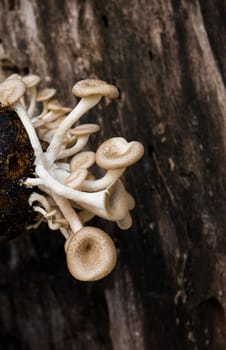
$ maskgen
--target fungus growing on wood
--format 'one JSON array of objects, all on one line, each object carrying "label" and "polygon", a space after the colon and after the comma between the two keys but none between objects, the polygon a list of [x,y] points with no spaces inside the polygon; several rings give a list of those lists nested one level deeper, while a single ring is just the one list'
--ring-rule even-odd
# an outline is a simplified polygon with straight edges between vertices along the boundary
[{"label": "fungus growing on wood", "polygon": [[[134,199],[126,190],[120,178],[126,168],[140,159],[143,154],[143,146],[137,141],[127,142],[124,138],[116,137],[106,141],[98,147],[97,151],[84,149],[87,145],[89,139],[92,134],[98,132],[100,128],[97,124],[77,124],[80,119],[86,112],[100,101],[101,97],[114,98],[118,97],[118,90],[114,86],[102,81],[89,79],[81,81],[74,85],[72,93],[81,99],[74,109],[64,107],[56,100],[50,100],[55,93],[55,89],[45,89],[37,92],[37,85],[41,79],[35,75],[24,76],[14,75],[0,84],[0,103],[2,108],[10,108],[19,118],[27,134],[34,156],[32,172],[20,179],[20,186],[29,190],[27,199],[30,206],[37,215],[32,223],[26,224],[27,229],[35,228],[43,221],[47,222],[50,230],[60,230],[66,240],[65,247],[68,269],[75,278],[85,281],[93,281],[104,277],[112,271],[116,262],[116,251],[112,239],[103,231],[97,228],[84,225],[96,215],[102,218],[113,221],[122,229],[128,229],[132,224],[132,218],[129,212],[135,207]],[[92,168],[95,164],[104,170],[105,174],[101,178],[96,178]],[[38,115],[37,106],[41,101],[43,105],[42,110]],[[42,141],[48,142],[48,148],[42,149]]]}]

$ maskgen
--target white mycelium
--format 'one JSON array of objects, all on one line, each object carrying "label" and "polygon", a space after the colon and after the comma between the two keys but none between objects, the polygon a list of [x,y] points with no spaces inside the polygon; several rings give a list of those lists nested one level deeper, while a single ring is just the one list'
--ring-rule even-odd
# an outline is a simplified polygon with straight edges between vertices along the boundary
[{"label": "white mycelium", "polygon": [[[116,262],[116,253],[114,245],[110,237],[104,231],[93,227],[83,225],[96,215],[105,219],[116,222],[121,229],[128,229],[132,224],[130,211],[135,205],[133,197],[128,193],[119,177],[123,174],[126,168],[141,158],[143,154],[143,146],[138,142],[134,141],[129,143],[124,139],[120,137],[111,138],[100,145],[96,152],[83,150],[92,134],[100,130],[97,124],[76,124],[85,113],[99,102],[102,97],[115,98],[119,96],[117,88],[103,81],[89,79],[81,81],[74,85],[72,93],[81,99],[74,109],[62,106],[57,100],[51,100],[55,94],[55,89],[45,89],[38,92],[37,85],[40,80],[38,76],[32,75],[24,77],[13,75],[0,84],[0,102],[2,106],[9,106],[16,111],[29,137],[35,156],[35,174],[33,178],[27,178],[24,185],[35,189],[28,200],[34,211],[40,214],[39,220],[30,227],[37,227],[42,221],[46,221],[51,230],[60,230],[66,239],[65,248],[69,270],[75,278],[85,281],[92,281],[102,278],[111,272]],[[96,179],[91,168],[94,164],[105,170],[105,174],[102,178]],[[49,146],[44,151],[41,144],[44,140]],[[37,115],[37,106],[42,103],[41,113]],[[39,191],[35,192],[36,187]]]}]

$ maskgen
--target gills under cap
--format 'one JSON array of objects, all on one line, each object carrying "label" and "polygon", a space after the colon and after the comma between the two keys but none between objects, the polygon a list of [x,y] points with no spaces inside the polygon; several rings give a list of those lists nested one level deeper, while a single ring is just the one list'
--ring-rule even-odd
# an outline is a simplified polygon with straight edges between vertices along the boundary
[{"label": "gills under cap", "polygon": [[108,275],[112,271],[116,264],[117,256],[115,246],[111,238],[102,230],[95,227],[87,226],[82,228],[74,234],[71,235],[65,244],[65,249],[67,261],[67,265],[70,272],[76,279],[83,281],[94,281],[102,278]]}]

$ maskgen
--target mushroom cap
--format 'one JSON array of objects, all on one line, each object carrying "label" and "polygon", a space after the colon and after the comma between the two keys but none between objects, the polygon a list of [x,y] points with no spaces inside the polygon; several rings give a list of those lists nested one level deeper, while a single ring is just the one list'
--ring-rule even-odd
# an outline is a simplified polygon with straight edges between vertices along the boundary
[{"label": "mushroom cap", "polygon": [[123,230],[125,230],[129,229],[132,225],[132,218],[129,212],[128,212],[126,216],[120,220],[118,221],[117,222],[118,227]]},{"label": "mushroom cap", "polygon": [[38,85],[39,81],[40,83],[40,77],[36,75],[30,74],[31,75],[24,76],[22,79],[27,88],[30,88],[35,86]]},{"label": "mushroom cap", "polygon": [[87,169],[75,169],[72,174],[67,177],[64,183],[66,185],[72,188],[76,188],[80,186],[87,176],[88,172]]},{"label": "mushroom cap", "polygon": [[71,274],[77,279],[81,281],[94,281],[102,278],[108,275],[112,271],[116,264],[117,256],[115,246],[111,238],[102,230],[98,228],[88,226],[84,227],[69,237],[65,244],[65,248],[67,263],[68,268]]},{"label": "mushroom cap", "polygon": [[71,111],[72,110],[71,108],[62,106],[57,100],[50,100],[48,103],[48,109],[54,111],[61,111],[66,113]]},{"label": "mushroom cap", "polygon": [[118,89],[113,85],[109,84],[106,82],[101,80],[93,79],[86,79],[78,82],[73,86],[72,91],[73,94],[78,97],[85,97],[89,96],[98,95],[104,96],[110,98],[117,98],[119,95]]},{"label": "mushroom cap", "polygon": [[118,137],[114,137],[109,139],[100,145],[96,152],[96,163],[101,167],[105,169],[115,169],[127,167],[132,164],[136,162],[143,156],[144,150],[143,146],[140,142],[134,141],[128,143],[124,138]]},{"label": "mushroom cap", "polygon": [[91,124],[91,123],[89,124],[82,124],[72,129],[70,129],[70,133],[73,135],[80,136],[89,135],[98,132],[100,130],[100,126],[96,124]]},{"label": "mushroom cap", "polygon": [[56,89],[50,88],[46,88],[44,89],[39,91],[37,96],[36,98],[37,102],[40,102],[48,100],[54,96],[56,92]]},{"label": "mushroom cap", "polygon": [[11,78],[13,79],[6,80],[0,84],[0,102],[3,107],[11,105],[15,103],[24,95],[26,88],[25,89],[25,84],[19,79],[17,78],[15,79]]},{"label": "mushroom cap", "polygon": [[107,213],[108,213],[110,221],[117,221],[123,219],[127,214],[129,209],[128,208],[128,201],[127,192],[121,180],[117,180],[116,182],[107,187],[105,202],[105,207]]},{"label": "mushroom cap", "polygon": [[79,168],[86,169],[93,165],[95,162],[95,153],[91,151],[85,151],[77,154],[71,159],[70,164],[70,169],[72,173],[74,170]]},{"label": "mushroom cap", "polygon": [[23,79],[22,76],[17,73],[15,73],[11,74],[10,76],[8,76],[6,80],[17,79],[22,80]]}]

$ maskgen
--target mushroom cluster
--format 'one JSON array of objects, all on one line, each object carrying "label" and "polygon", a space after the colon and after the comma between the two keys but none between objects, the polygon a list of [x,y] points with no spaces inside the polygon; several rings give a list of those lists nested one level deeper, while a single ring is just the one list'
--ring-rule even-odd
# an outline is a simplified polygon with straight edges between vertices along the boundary
[{"label": "mushroom cluster", "polygon": [[[66,240],[65,245],[67,264],[70,272],[76,279],[84,281],[93,281],[104,277],[112,271],[116,262],[116,251],[112,239],[101,229],[84,225],[96,215],[102,218],[116,222],[121,229],[127,229],[133,224],[130,212],[134,207],[135,203],[134,199],[126,190],[120,178],[127,167],[140,159],[143,154],[143,146],[137,141],[127,142],[123,137],[114,137],[102,143],[95,152],[87,150],[87,144],[91,135],[99,131],[99,126],[95,124],[78,124],[81,117],[99,102],[102,97],[106,97],[110,99],[118,97],[118,91],[116,87],[100,80],[90,79],[83,80],[75,84],[72,89],[72,93],[81,100],[73,109],[61,105],[54,97],[56,89],[45,89],[38,91],[37,86],[41,79],[35,75],[30,75],[23,77],[14,73],[0,84],[0,107],[9,107],[16,112],[25,129],[30,141],[34,154],[34,176],[24,179],[22,185],[32,189],[32,193],[29,198],[29,205],[38,213],[36,222],[26,228],[35,228],[43,221],[47,222],[50,230],[60,230]],[[97,165],[105,174],[100,178],[95,177],[93,170]]]}]

